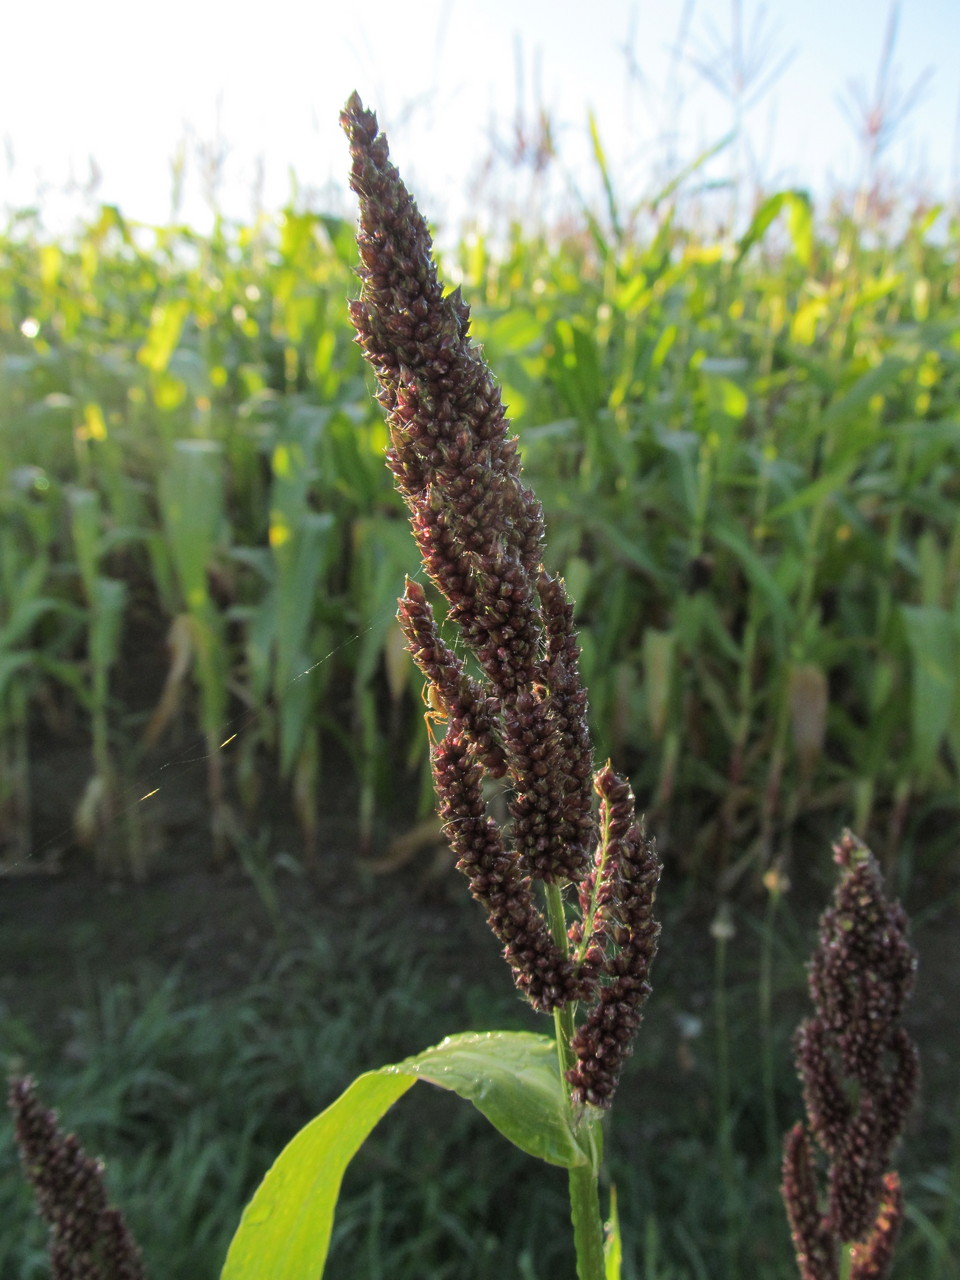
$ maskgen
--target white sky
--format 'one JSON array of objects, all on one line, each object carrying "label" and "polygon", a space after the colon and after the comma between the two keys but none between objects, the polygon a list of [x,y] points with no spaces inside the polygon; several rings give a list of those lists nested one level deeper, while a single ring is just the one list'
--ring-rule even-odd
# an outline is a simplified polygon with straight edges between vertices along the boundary
[{"label": "white sky", "polygon": [[[170,163],[180,148],[187,159],[181,217],[201,225],[209,220],[196,144],[221,137],[228,147],[218,202],[230,216],[250,217],[260,163],[263,205],[273,210],[290,198],[292,169],[302,189],[329,193],[324,203],[345,209],[346,148],[336,116],[353,87],[377,110],[401,169],[430,220],[453,223],[487,195],[508,194],[503,166],[492,189],[472,186],[495,134],[507,141],[520,102],[530,122],[539,100],[551,113],[565,169],[584,189],[596,190],[585,121],[592,106],[622,196],[635,199],[652,189],[651,165],[667,156],[670,130],[677,161],[686,162],[730,128],[732,108],[683,57],[730,43],[734,4],[729,0],[365,0],[346,4],[332,0],[166,0],[159,6],[120,0],[0,0],[0,207],[40,202],[49,225],[61,223],[83,203],[61,198],[70,180],[86,181],[92,158],[102,176],[94,198],[119,204],[127,217],[152,223],[169,220],[173,185]],[[858,177],[858,145],[837,101],[854,79],[872,93],[889,11],[883,0],[742,0],[745,45],[759,16],[775,56],[794,55],[772,90],[747,114],[749,133],[765,185],[806,185],[820,192]],[[894,64],[902,94],[930,67],[930,79],[886,159],[903,184],[940,196],[960,194],[960,1],[901,0]],[[680,58],[673,56],[685,15],[690,17]],[[736,158],[731,152],[710,171],[728,173]],[[530,178],[525,175],[514,198],[530,198]],[[645,83],[630,73],[627,48]],[[524,97],[518,98],[518,64],[523,68]]]}]

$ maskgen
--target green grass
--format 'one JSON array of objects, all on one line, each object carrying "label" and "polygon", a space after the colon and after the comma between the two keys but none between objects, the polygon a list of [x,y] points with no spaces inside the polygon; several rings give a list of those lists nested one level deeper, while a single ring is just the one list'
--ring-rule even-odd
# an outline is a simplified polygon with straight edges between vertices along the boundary
[{"label": "green grass", "polygon": [[[483,1025],[518,1025],[523,1016],[507,990],[488,1000],[448,984],[450,938],[420,939],[416,948],[395,923],[386,935],[381,910],[360,908],[341,937],[326,936],[305,918],[292,922],[286,943],[269,946],[247,984],[215,1000],[200,998],[185,974],[170,976],[145,967],[132,980],[96,982],[72,1018],[65,1043],[56,1048],[25,1022],[4,1010],[3,1051],[40,1074],[42,1094],[89,1148],[107,1155],[110,1187],[143,1247],[151,1275],[217,1276],[242,1208],[278,1151],[302,1123],[332,1100],[358,1071],[400,1059],[448,1031],[452,1004],[461,1020]],[[519,1196],[513,1184],[523,1179],[523,1162],[472,1112],[436,1093],[418,1104],[405,1101],[377,1134],[350,1177],[337,1223],[337,1274],[364,1275],[460,1275],[510,1274],[537,1229],[547,1239],[551,1212],[564,1212],[564,1183],[541,1198],[532,1184]],[[0,1118],[0,1195],[4,1224],[0,1237],[0,1277],[45,1275],[44,1232],[34,1218],[27,1186],[18,1179],[8,1116]],[[565,1240],[546,1249],[546,1260],[564,1257]],[[501,1234],[500,1219],[508,1202],[512,1219]],[[465,1165],[463,1151],[479,1149]]]},{"label": "green grass", "polygon": [[[399,1059],[459,1028],[543,1028],[513,995],[475,908],[466,902],[437,907],[431,918],[446,925],[428,934],[399,924],[426,914],[394,887],[375,905],[353,907],[348,928],[335,935],[318,919],[287,914],[287,939],[265,946],[242,984],[222,982],[219,996],[203,995],[194,971],[172,976],[146,966],[127,979],[92,980],[57,1045],[27,1012],[4,1011],[3,1051],[40,1075],[41,1095],[91,1151],[107,1157],[109,1186],[144,1249],[151,1275],[215,1280],[245,1202],[285,1142],[361,1071]],[[771,944],[775,1012],[769,1032],[777,1146],[770,1150],[764,1115],[763,1049],[755,976],[764,927],[738,911],[724,980],[730,1072],[727,1115],[716,1114],[719,1035],[711,1001],[716,974],[705,920],[667,918],[653,1001],[624,1079],[606,1155],[608,1171],[618,1186],[627,1280],[683,1280],[727,1274],[787,1280],[796,1274],[778,1187],[779,1135],[801,1112],[788,1038],[804,1005],[802,962],[813,933],[783,904]],[[349,1280],[572,1276],[564,1172],[532,1164],[459,1100],[427,1088],[413,1091],[384,1119],[348,1174],[336,1221],[331,1273]],[[955,1218],[958,1156],[938,1146],[945,1132],[926,1117],[922,1134],[908,1135],[899,1158],[910,1210],[893,1277],[897,1280],[950,1280],[960,1275]],[[44,1238],[25,1185],[17,1176],[7,1116],[0,1117],[0,1280],[46,1276]]]}]

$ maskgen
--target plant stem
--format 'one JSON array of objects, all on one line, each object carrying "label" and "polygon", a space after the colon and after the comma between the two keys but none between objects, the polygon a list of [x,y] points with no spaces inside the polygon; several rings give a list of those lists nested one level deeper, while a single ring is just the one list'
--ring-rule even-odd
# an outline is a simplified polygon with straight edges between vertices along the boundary
[{"label": "plant stem", "polygon": [[577,1280],[604,1280],[605,1270],[603,1243],[603,1234],[596,1174],[590,1165],[582,1165],[568,1169],[568,1180],[571,1211],[577,1260]]},{"label": "plant stem", "polygon": [[[568,1186],[577,1262],[577,1280],[604,1280],[603,1226],[600,1211],[596,1165],[592,1163],[568,1169]],[[575,1064],[571,1043],[574,1031],[574,1005],[568,1004],[553,1013],[560,1073],[569,1097],[569,1089],[566,1085],[566,1071]],[[548,921],[554,939],[565,956],[569,950],[565,913],[561,889],[555,884],[545,883]]]},{"label": "plant stem", "polygon": [[779,1168],[780,1154],[780,1141],[776,1115],[772,1012],[773,976],[773,937],[780,897],[780,889],[768,891],[765,917],[761,943],[759,974],[759,1012],[761,1039],[761,1057],[767,1149],[770,1158]]},{"label": "plant stem", "polygon": [[735,1187],[732,1136],[732,1121],[729,1030],[726,986],[727,924],[724,920],[716,931],[714,1010],[717,1032],[717,1104],[718,1136],[726,1209],[726,1246],[728,1257],[727,1273],[731,1278],[736,1274],[735,1261],[736,1250],[737,1198]]},{"label": "plant stem", "polygon": [[841,1247],[840,1267],[839,1274],[839,1280],[850,1280],[852,1273],[852,1245],[844,1243]]}]

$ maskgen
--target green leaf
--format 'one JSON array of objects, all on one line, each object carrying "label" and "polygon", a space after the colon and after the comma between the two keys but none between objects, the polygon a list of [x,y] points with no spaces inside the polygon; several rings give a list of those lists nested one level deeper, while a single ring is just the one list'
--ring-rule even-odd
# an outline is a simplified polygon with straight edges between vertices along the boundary
[{"label": "green leaf", "polygon": [[659,566],[640,541],[636,533],[624,532],[621,525],[603,516],[597,507],[590,511],[585,505],[577,509],[577,514],[581,516],[585,525],[601,542],[606,543],[615,556],[649,575],[651,579],[656,580],[661,576]]},{"label": "green leaf", "polygon": [[542,342],[544,328],[543,323],[532,310],[517,307],[498,316],[490,325],[485,337],[485,349],[496,348],[506,352],[521,352],[536,343]]},{"label": "green leaf", "polygon": [[648,627],[644,633],[642,647],[643,656],[645,704],[649,725],[655,741],[661,740],[667,727],[676,648],[676,633],[672,630],[664,630]]},{"label": "green leaf", "polygon": [[297,1134],[278,1157],[247,1207],[229,1249],[220,1280],[319,1280],[327,1257],[335,1208],[344,1172],[350,1160],[391,1105],[421,1078],[468,1099],[506,1136],[524,1151],[565,1168],[589,1163],[590,1130],[584,1127],[582,1144],[574,1130],[571,1112],[561,1080],[553,1040],[528,1033],[492,1033],[456,1035],[410,1059],[358,1077],[342,1096]]},{"label": "green leaf", "polygon": [[0,628],[0,649],[12,649],[16,646],[27,641],[31,630],[42,617],[49,613],[67,614],[68,609],[65,603],[54,598],[41,596],[34,599],[23,599],[17,602],[6,625]]},{"label": "green leaf", "polygon": [[124,610],[127,602],[127,587],[124,581],[97,575],[92,582],[88,614],[88,626],[90,659],[95,670],[106,673],[118,658]]},{"label": "green leaf", "polygon": [[271,1280],[316,1280],[321,1275],[328,1252],[334,1212],[343,1175],[350,1160],[391,1105],[415,1083],[413,1079],[373,1072],[360,1076],[339,1099],[299,1132],[281,1153],[246,1208],[229,1249],[220,1280],[257,1280],[268,1275]]},{"label": "green leaf", "polygon": [[427,1080],[472,1102],[503,1135],[525,1152],[548,1163],[568,1168],[590,1162],[585,1135],[582,1144],[571,1128],[569,1105],[560,1079],[555,1041],[551,1038],[530,1033],[489,1032],[464,1034],[446,1038],[441,1044],[384,1071],[404,1072]]},{"label": "green leaf", "polygon": [[823,432],[845,426],[864,414],[873,398],[885,395],[908,366],[908,362],[900,357],[891,355],[884,358],[879,364],[860,376],[854,383],[831,402],[819,417],[818,429]]},{"label": "green leaf", "polygon": [[[18,677],[22,683],[24,679],[20,673],[36,661],[36,655],[27,649],[8,653],[0,652],[0,712],[5,712],[6,708],[1,705],[6,695],[8,685],[12,682],[14,676]],[[4,723],[4,730],[8,725]]]},{"label": "green leaf", "polygon": [[100,507],[97,493],[91,490],[75,488],[68,491],[68,499],[71,512],[71,524],[77,560],[88,601],[92,595],[97,574],[97,564],[101,550],[100,525]]},{"label": "green leaf", "polygon": [[174,351],[179,341],[190,306],[186,299],[176,299],[164,304],[158,304],[153,310],[150,327],[146,340],[137,354],[138,361],[155,373],[162,373],[167,369]]},{"label": "green leaf", "polygon": [[604,1274],[605,1280],[620,1280],[622,1263],[622,1241],[620,1227],[616,1186],[614,1184],[611,1188],[610,1209],[610,1215],[606,1225],[606,1231],[604,1243]]},{"label": "green leaf", "polygon": [[717,522],[711,529],[711,536],[735,555],[752,587],[764,601],[779,628],[789,629],[791,622],[791,609],[785,594],[768,568],[760,554],[751,546],[742,530],[735,525]]},{"label": "green leaf", "polygon": [[849,457],[842,463],[795,493],[789,498],[771,509],[767,514],[767,520],[771,523],[795,512],[817,504],[844,490],[849,476],[855,469],[857,461],[856,457]]},{"label": "green leaf", "polygon": [[734,133],[730,132],[701,152],[685,167],[678,172],[667,184],[652,197],[649,203],[654,210],[664,201],[670,199],[673,195],[687,179],[703,167],[713,158],[731,145],[735,137]]},{"label": "green leaf", "polygon": [[739,243],[735,266],[739,263],[754,245],[763,238],[766,232],[783,208],[787,208],[790,233],[796,255],[802,265],[808,266],[812,249],[812,215],[810,199],[805,191],[791,190],[776,193],[765,200],[758,209],[748,229]]},{"label": "green leaf", "polygon": [[224,488],[222,447],[218,441],[198,439],[175,440],[171,457],[158,482],[158,493],[166,536],[179,579],[184,601],[191,611],[201,609],[208,599],[207,570],[224,523]]},{"label": "green leaf", "polygon": [[588,117],[590,134],[594,157],[600,173],[603,184],[611,226],[615,237],[619,241],[622,237],[622,229],[617,204],[616,195],[611,176],[610,168],[603,148],[595,115],[591,110]]},{"label": "green leaf", "polygon": [[916,767],[924,774],[930,769],[950,723],[960,661],[960,639],[951,614],[945,610],[935,606],[902,606],[901,612],[912,657],[911,684],[912,733]]}]

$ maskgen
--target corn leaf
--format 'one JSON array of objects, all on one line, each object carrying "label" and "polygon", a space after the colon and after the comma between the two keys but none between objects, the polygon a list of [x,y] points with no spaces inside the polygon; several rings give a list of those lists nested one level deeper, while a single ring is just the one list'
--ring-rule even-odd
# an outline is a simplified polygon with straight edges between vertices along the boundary
[{"label": "corn leaf", "polygon": [[932,606],[904,606],[900,609],[912,657],[911,678],[911,716],[915,766],[921,774],[927,773],[933,764],[940,745],[949,728],[960,666],[960,639],[953,617],[946,610]]}]

